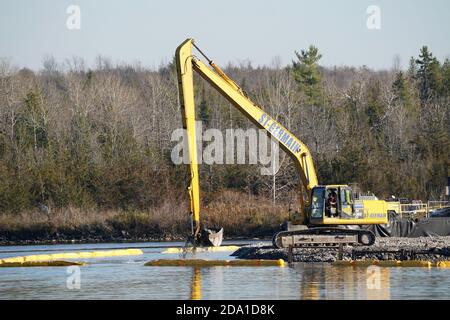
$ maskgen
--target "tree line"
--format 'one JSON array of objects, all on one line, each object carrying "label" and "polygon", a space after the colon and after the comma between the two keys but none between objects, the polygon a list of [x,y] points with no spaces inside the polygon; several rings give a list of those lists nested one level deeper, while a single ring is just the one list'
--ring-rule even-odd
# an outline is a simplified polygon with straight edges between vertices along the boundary
[{"label": "tree line", "polygon": [[[0,212],[17,213],[36,209],[42,204],[53,208],[114,209],[129,211],[168,207],[167,203],[186,203],[187,170],[185,166],[176,166],[171,161],[171,133],[182,126],[178,97],[176,73],[173,62],[152,71],[137,65],[114,65],[106,58],[98,57],[94,68],[88,68],[82,59],[73,58],[59,64],[53,57],[46,57],[40,71],[16,68],[4,58],[0,64]],[[404,70],[395,66],[389,70],[374,71],[366,67],[337,67],[327,68],[320,66],[321,55],[315,46],[299,51],[290,65],[282,67],[279,59],[274,59],[270,66],[254,68],[249,62],[223,68],[241,86],[248,96],[309,146],[314,158],[320,183],[359,183],[363,189],[372,191],[381,198],[393,195],[425,200],[442,198],[450,161],[450,60],[439,61],[425,45]],[[296,201],[299,178],[288,156],[281,154],[281,167],[274,176],[261,176],[258,165],[201,165],[200,170],[204,205],[212,204],[225,189],[251,196],[266,197],[276,204]],[[196,78],[196,100],[198,115],[206,127],[224,130],[228,128],[249,128],[253,125],[203,80]]]}]

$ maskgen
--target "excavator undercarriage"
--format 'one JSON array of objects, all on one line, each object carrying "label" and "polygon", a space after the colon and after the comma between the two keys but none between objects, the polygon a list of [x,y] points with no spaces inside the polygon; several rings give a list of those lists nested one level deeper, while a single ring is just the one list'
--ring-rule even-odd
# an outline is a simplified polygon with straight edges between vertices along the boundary
[{"label": "excavator undercarriage", "polygon": [[288,231],[282,231],[274,235],[273,240],[273,245],[278,248],[299,247],[337,247],[340,245],[360,245],[371,246],[375,241],[375,236],[372,231],[361,229],[349,229],[342,227],[315,227],[311,228],[307,228],[302,230]]}]

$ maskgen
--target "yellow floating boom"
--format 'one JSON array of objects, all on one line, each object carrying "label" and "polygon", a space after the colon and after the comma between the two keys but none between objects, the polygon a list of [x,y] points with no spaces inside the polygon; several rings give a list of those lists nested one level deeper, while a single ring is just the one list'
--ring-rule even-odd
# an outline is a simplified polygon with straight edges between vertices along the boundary
[{"label": "yellow floating boom", "polygon": [[84,262],[80,262],[58,261],[29,261],[27,262],[6,262],[0,263],[0,267],[33,267],[54,266],[59,267],[68,266],[82,266],[86,264]]},{"label": "yellow floating boom", "polygon": [[352,260],[348,261],[344,261],[338,260],[333,263],[333,265],[338,266],[343,266],[366,267],[374,265],[381,267],[424,267],[429,268],[433,267],[450,268],[450,261],[441,261],[434,263],[429,261],[417,260],[406,260],[402,261],[396,260],[364,260],[356,261]]},{"label": "yellow floating boom", "polygon": [[436,263],[436,267],[446,268],[450,268],[450,261],[441,261]]},{"label": "yellow floating boom", "polygon": [[433,263],[429,261],[411,260],[407,260],[405,261],[401,261],[400,267],[424,267],[429,268],[433,266]]},{"label": "yellow floating boom", "polygon": [[153,260],[146,263],[145,266],[185,266],[204,267],[227,266],[275,266],[284,267],[285,263],[283,259],[275,260],[215,260],[193,259],[161,259],[157,260]]},{"label": "yellow floating boom", "polygon": [[180,248],[169,248],[161,252],[161,253],[165,254],[182,253],[189,252],[187,253],[200,252],[220,252],[235,251],[239,249],[241,247],[237,246],[222,246],[218,247],[195,247],[195,250],[194,247]]},{"label": "yellow floating boom", "polygon": [[21,263],[33,261],[51,261],[63,259],[76,259],[83,258],[81,259],[92,258],[96,258],[116,256],[141,255],[143,254],[142,249],[119,249],[117,250],[98,251],[86,252],[71,252],[51,254],[25,256],[13,257],[0,260],[0,265],[4,263]]}]

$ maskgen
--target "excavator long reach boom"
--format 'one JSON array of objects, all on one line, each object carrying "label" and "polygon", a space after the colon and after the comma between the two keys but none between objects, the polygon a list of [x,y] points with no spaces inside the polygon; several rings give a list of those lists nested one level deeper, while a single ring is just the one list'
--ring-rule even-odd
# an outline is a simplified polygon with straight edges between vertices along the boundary
[{"label": "excavator long reach boom", "polygon": [[[299,207],[294,213],[290,215],[286,230],[281,231],[274,235],[273,242],[275,246],[283,248],[297,246],[314,246],[321,245],[330,246],[354,244],[371,245],[375,242],[375,234],[363,226],[388,223],[388,207],[385,201],[375,198],[359,198],[348,185],[337,184],[327,185],[319,185],[311,154],[307,146],[256,104],[250,100],[243,90],[197,47],[192,39],[187,39],[176,49],[176,62],[179,86],[180,101],[183,119],[183,126],[186,131],[190,168],[190,184],[188,188],[190,197],[190,209],[192,225],[192,232],[190,239],[194,245],[209,246],[217,246],[221,244],[223,235],[223,229],[212,229],[202,228],[200,221],[200,206],[195,107],[194,94],[194,71],[204,79],[256,126],[263,130],[274,140],[278,142],[281,147],[292,159],[296,166],[300,178],[299,189]],[[192,53],[194,47],[208,62],[209,66]]]},{"label": "excavator long reach boom", "polygon": [[178,77],[180,101],[183,119],[183,126],[187,133],[187,142],[189,151],[190,171],[190,184],[188,188],[190,197],[192,221],[192,237],[200,244],[204,243],[204,237],[214,235],[213,231],[207,230],[205,234],[200,225],[200,208],[198,162],[197,153],[195,125],[195,110],[193,76],[194,70],[240,111],[245,116],[259,128],[266,130],[267,134],[277,141],[283,150],[294,160],[300,175],[302,189],[301,194],[306,197],[300,196],[300,210],[298,218],[300,222],[305,219],[304,206],[311,201],[311,189],[318,184],[317,177],[310,151],[304,143],[293,135],[289,130],[280,124],[246,96],[242,89],[199,50],[202,55],[208,60],[210,67],[193,55],[192,50],[195,45],[193,39],[187,39],[176,49],[176,64]]}]

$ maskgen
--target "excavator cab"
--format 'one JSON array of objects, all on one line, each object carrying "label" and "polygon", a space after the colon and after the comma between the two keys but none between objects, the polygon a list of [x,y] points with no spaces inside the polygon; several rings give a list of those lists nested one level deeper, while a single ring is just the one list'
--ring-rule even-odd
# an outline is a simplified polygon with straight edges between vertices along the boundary
[{"label": "excavator cab", "polygon": [[337,219],[354,219],[358,217],[356,213],[351,188],[345,185],[333,185],[331,186],[320,186],[314,187],[312,191],[311,204],[309,210],[310,223],[314,223],[325,224],[329,218],[334,224]]},{"label": "excavator cab", "polygon": [[311,194],[311,203],[306,208],[307,225],[354,225],[377,224],[387,224],[387,206],[385,202],[375,199],[364,199],[354,198],[351,186],[345,185],[329,185],[327,186],[317,186],[312,189]]}]

